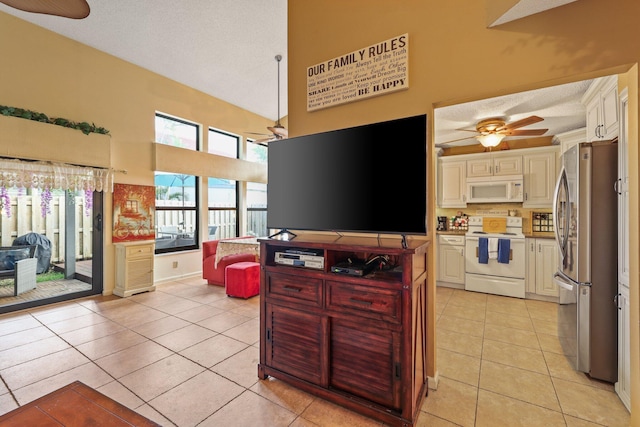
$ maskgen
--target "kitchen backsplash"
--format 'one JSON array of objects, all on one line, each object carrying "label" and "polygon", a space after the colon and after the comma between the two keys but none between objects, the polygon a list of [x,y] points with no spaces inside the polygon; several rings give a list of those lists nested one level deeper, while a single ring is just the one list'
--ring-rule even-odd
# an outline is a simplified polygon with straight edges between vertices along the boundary
[{"label": "kitchen backsplash", "polygon": [[458,211],[468,216],[481,215],[487,215],[490,211],[491,214],[498,213],[504,213],[506,216],[510,210],[516,210],[516,216],[523,218],[523,231],[528,233],[532,232],[531,215],[532,212],[541,213],[552,213],[552,209],[536,208],[523,208],[521,203],[505,203],[501,204],[472,204],[465,208],[436,208],[436,216],[446,216],[450,218],[453,216],[458,216]]}]

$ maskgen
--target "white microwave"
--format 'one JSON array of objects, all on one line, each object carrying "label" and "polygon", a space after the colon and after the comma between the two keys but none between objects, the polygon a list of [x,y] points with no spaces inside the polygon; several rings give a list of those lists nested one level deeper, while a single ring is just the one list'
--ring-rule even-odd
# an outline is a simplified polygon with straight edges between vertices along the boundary
[{"label": "white microwave", "polygon": [[523,202],[523,175],[515,175],[511,176],[499,176],[475,178],[467,178],[467,203],[494,203]]}]

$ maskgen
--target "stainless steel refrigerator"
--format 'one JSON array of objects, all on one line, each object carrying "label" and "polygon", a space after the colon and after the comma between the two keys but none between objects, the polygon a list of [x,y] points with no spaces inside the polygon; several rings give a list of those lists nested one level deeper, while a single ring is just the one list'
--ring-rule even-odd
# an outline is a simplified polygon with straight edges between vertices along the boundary
[{"label": "stainless steel refrigerator", "polygon": [[556,185],[554,203],[555,233],[560,255],[558,272],[554,275],[554,281],[559,287],[559,302],[558,331],[566,356],[573,362],[576,370],[587,373],[593,378],[614,383],[618,379],[617,360],[617,308],[614,302],[617,292],[617,194],[614,186],[617,179],[617,142],[607,142],[579,143],[562,154],[563,166]]}]

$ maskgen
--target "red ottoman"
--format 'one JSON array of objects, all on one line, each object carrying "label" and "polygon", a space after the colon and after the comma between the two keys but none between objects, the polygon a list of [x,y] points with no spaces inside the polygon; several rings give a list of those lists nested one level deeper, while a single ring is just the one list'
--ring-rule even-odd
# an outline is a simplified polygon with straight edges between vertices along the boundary
[{"label": "red ottoman", "polygon": [[225,269],[225,284],[226,294],[233,297],[248,298],[259,294],[260,282],[260,264],[256,262],[240,262],[228,265]]}]

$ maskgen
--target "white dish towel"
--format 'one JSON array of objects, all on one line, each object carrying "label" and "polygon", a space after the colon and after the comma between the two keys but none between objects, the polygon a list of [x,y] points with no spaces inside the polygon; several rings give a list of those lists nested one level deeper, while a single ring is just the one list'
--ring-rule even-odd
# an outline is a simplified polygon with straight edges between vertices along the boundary
[{"label": "white dish towel", "polygon": [[488,238],[488,258],[491,259],[497,259],[498,255],[498,238]]}]

